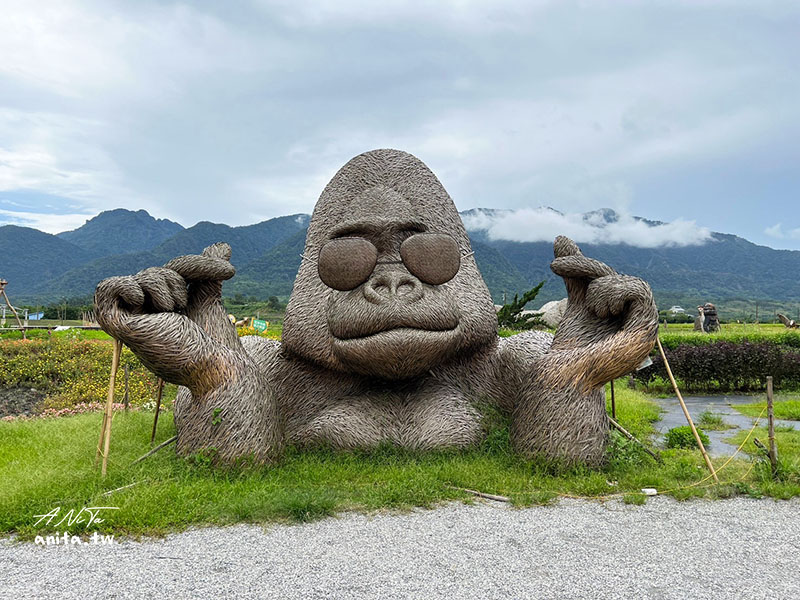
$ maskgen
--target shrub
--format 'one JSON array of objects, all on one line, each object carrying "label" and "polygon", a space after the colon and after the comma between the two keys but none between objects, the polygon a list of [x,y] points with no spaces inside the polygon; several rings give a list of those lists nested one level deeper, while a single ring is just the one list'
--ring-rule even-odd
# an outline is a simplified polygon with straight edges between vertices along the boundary
[{"label": "shrub", "polygon": [[[697,448],[698,446],[695,438],[690,426],[686,425],[670,429],[666,434],[666,444],[668,448]],[[710,440],[703,430],[698,428],[697,431],[704,446],[710,445]]]},{"label": "shrub", "polygon": [[[24,386],[39,389],[47,394],[44,404],[46,409],[59,409],[105,402],[111,370],[112,345],[109,341],[53,340],[0,341],[0,356],[4,365],[0,372],[0,387]],[[121,402],[124,396],[124,367],[128,365],[129,375],[128,385],[130,404],[139,405],[155,397],[157,378],[144,367],[130,350],[125,348],[122,355],[115,385],[115,398]]]},{"label": "shrub", "polygon": [[[719,341],[701,345],[683,344],[665,351],[673,373],[681,381],[681,387],[687,391],[744,391],[763,390],[766,383],[766,377],[772,375],[776,387],[800,387],[800,350],[772,343],[752,343],[748,341],[737,343]],[[635,378],[646,385],[657,378],[668,379],[661,355],[655,352],[652,365],[635,373]]]},{"label": "shrub", "polygon": [[727,423],[721,414],[717,414],[710,411],[704,411],[698,420],[697,424],[705,430],[710,431],[721,431],[736,428],[736,426]]},{"label": "shrub", "polygon": [[704,346],[722,342],[726,342],[734,344],[748,343],[753,344],[768,344],[800,349],[800,331],[783,328],[765,328],[760,330],[736,329],[732,330],[725,326],[720,332],[709,334],[700,332],[661,330],[659,337],[665,349],[673,350],[683,345]]}]

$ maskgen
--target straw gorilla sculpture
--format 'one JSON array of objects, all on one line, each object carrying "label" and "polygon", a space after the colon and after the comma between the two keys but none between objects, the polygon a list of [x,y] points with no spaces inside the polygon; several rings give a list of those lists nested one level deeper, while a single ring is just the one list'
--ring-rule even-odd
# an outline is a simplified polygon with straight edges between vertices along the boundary
[{"label": "straw gorilla sculpture", "polygon": [[618,274],[606,265],[583,256],[571,239],[557,237],[552,270],[565,279],[569,299],[566,314],[555,336],[537,330],[500,340],[492,300],[472,255],[469,240],[453,202],[433,173],[417,158],[396,150],[375,150],[349,160],[326,187],[312,215],[302,261],[286,312],[282,343],[257,337],[238,338],[220,302],[222,282],[233,276],[230,246],[219,242],[199,255],[175,258],[162,268],[149,268],[133,276],[108,278],[98,285],[95,298],[98,320],[105,331],[129,346],[145,365],[165,380],[182,386],[174,407],[180,454],[213,447],[225,462],[248,456],[264,462],[280,455],[283,446],[323,444],[339,448],[373,447],[384,441],[415,449],[462,447],[478,442],[485,433],[481,408],[490,403],[510,416],[512,445],[525,456],[542,455],[572,462],[602,463],[608,430],[603,384],[636,368],[654,347],[658,317],[650,289],[643,280]]}]

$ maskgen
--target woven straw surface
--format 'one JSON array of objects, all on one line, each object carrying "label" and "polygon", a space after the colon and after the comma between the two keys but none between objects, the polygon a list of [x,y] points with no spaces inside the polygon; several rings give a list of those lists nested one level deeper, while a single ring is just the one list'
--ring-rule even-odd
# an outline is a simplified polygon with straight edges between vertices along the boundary
[{"label": "woven straw surface", "polygon": [[[602,463],[609,433],[602,384],[635,369],[652,349],[657,331],[657,313],[650,289],[643,280],[618,274],[606,264],[584,257],[571,239],[557,237],[552,270],[564,279],[570,300],[556,335],[534,331],[499,340],[492,300],[476,265],[467,235],[453,202],[433,173],[416,157],[394,150],[377,150],[357,156],[345,165],[325,188],[312,216],[302,261],[285,317],[283,344],[257,337],[239,339],[221,304],[222,282],[235,275],[228,244],[213,244],[200,255],[181,257],[131,276],[109,278],[98,285],[95,297],[98,320],[106,332],[126,343],[159,377],[182,386],[175,407],[179,454],[208,449],[222,462],[246,458],[264,462],[280,455],[285,444],[362,448],[388,441],[409,448],[463,447],[478,442],[485,433],[481,407],[492,404],[510,416],[512,443],[525,456],[542,455],[570,462]],[[318,260],[321,247],[339,237],[362,237],[378,250],[377,264],[368,279],[353,289],[335,290],[320,280]],[[400,250],[405,239],[422,232],[444,234],[455,240],[463,260],[453,277],[440,285],[423,282],[404,265]],[[416,255],[411,270],[435,272],[435,260]]]}]

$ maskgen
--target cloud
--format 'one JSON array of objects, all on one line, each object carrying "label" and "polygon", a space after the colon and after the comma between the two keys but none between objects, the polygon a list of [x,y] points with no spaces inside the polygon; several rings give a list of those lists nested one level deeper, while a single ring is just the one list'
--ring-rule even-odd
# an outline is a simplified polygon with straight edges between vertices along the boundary
[{"label": "cloud", "polygon": [[499,239],[523,242],[552,242],[557,235],[564,235],[579,243],[598,244],[624,244],[644,248],[693,246],[705,244],[713,239],[709,229],[697,226],[695,222],[680,219],[669,223],[650,224],[640,219],[606,210],[583,214],[574,213],[565,214],[544,207],[493,212],[489,213],[477,210],[463,216],[467,230],[485,230],[490,239]]},{"label": "cloud", "polygon": [[53,234],[78,228],[84,224],[87,220],[92,218],[95,214],[77,213],[56,214],[12,211],[0,209],[0,224],[12,224],[24,227],[29,227]]},{"label": "cloud", "polygon": [[[678,238],[688,229],[676,217],[689,214],[719,230],[763,236],[766,215],[783,213],[787,189],[800,187],[798,136],[800,132],[800,82],[795,73],[799,39],[786,24],[797,20],[798,8],[788,4],[709,3],[660,1],[644,4],[453,0],[322,1],[256,0],[245,3],[134,2],[110,3],[93,0],[45,0],[6,7],[0,28],[0,192],[30,191],[60,198],[62,213],[94,212],[123,206],[189,224],[203,219],[242,225],[284,214],[310,211],[328,179],[353,155],[373,148],[394,147],[415,153],[436,172],[460,208],[488,206],[518,209],[543,203],[571,214],[603,206],[676,223]],[[758,216],[747,212],[758,189]]]},{"label": "cloud", "polygon": [[800,239],[800,228],[794,228],[784,232],[782,223],[778,223],[769,227],[764,230],[764,233],[769,237],[782,240],[787,239]]}]

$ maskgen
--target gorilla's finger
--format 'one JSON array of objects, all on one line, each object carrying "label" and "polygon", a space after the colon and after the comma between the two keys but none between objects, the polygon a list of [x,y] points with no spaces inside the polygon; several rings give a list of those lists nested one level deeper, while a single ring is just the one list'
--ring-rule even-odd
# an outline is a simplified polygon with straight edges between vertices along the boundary
[{"label": "gorilla's finger", "polygon": [[556,258],[575,255],[582,255],[581,250],[575,242],[566,236],[559,236],[555,239],[554,246],[554,257]]},{"label": "gorilla's finger", "polygon": [[230,279],[235,273],[235,269],[227,260],[220,258],[196,255],[188,255],[175,258],[166,264],[165,268],[174,270],[188,282],[213,281],[218,281]]},{"label": "gorilla's finger", "polygon": [[554,259],[550,266],[552,271],[556,274],[564,278],[584,278],[595,279],[601,277],[615,274],[615,271],[605,264],[599,261],[579,255],[562,256]]},{"label": "gorilla's finger", "polygon": [[176,308],[176,300],[167,279],[175,276],[180,277],[173,271],[165,268],[153,267],[141,271],[134,276],[148,298],[152,309],[156,312],[173,312]]},{"label": "gorilla's finger", "polygon": [[626,304],[631,301],[648,300],[650,296],[649,288],[640,278],[618,275],[599,278],[591,282],[587,288],[586,301],[587,305],[598,317],[605,318],[622,314],[625,310]]},{"label": "gorilla's finger", "polygon": [[626,303],[629,298],[624,287],[620,282],[618,277],[607,276],[593,280],[587,288],[586,301],[588,308],[594,312],[599,318],[607,318],[622,313]]},{"label": "gorilla's finger", "polygon": [[136,281],[132,276],[125,276],[123,277],[113,277],[105,279],[98,284],[95,294],[95,302],[100,307],[115,305],[120,299],[128,308],[135,309],[141,307],[144,302],[145,298],[144,292]]},{"label": "gorilla's finger", "polygon": [[188,305],[188,294],[186,282],[178,273],[170,269],[164,269],[164,276],[173,298],[176,311],[183,309]]},{"label": "gorilla's finger", "polygon": [[229,244],[223,242],[219,242],[205,248],[202,253],[202,256],[225,259],[224,260],[230,261],[232,251]]}]

